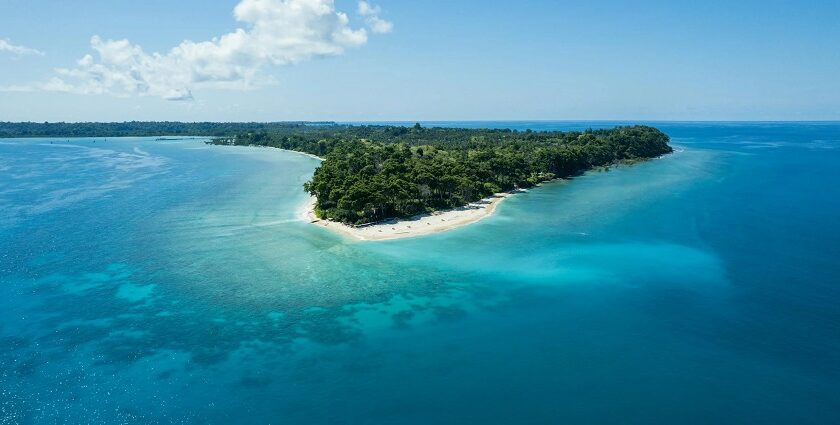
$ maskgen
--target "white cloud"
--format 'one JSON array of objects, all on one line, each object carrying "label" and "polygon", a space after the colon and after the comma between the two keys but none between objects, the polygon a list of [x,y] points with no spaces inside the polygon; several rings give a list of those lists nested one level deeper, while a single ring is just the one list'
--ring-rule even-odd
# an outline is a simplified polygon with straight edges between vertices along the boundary
[{"label": "white cloud", "polygon": [[[25,87],[5,87],[6,90],[54,91],[87,94],[107,94],[119,96],[155,96],[171,100],[191,100],[193,89],[209,88],[246,89],[273,82],[265,68],[293,64],[316,57],[340,55],[347,49],[365,45],[368,39],[368,31],[363,28],[353,29],[346,14],[335,9],[334,0],[242,0],[234,7],[233,16],[246,27],[203,42],[184,41],[166,53],[147,53],[141,47],[126,40],[104,40],[97,36],[92,37],[91,46],[95,53],[86,55],[78,61],[75,67],[57,69],[57,76],[47,82]],[[371,25],[373,15],[364,15],[371,32],[390,32],[390,23]]]},{"label": "white cloud", "polygon": [[365,18],[366,23],[373,33],[389,33],[393,31],[393,24],[379,17],[381,13],[381,8],[377,6],[372,5],[366,1],[362,0],[358,2],[358,6],[357,13]]},{"label": "white cloud", "polygon": [[14,55],[31,55],[44,56],[44,53],[38,50],[18,45],[13,44],[9,39],[0,39],[0,52],[8,52]]}]

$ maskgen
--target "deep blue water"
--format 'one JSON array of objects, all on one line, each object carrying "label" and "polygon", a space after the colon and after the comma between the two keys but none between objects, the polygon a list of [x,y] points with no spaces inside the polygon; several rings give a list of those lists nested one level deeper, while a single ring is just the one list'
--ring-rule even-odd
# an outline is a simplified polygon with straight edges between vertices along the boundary
[{"label": "deep blue water", "polygon": [[[84,423],[537,424],[557,423],[676,424],[837,424],[840,414],[840,123],[653,123],[670,135],[678,152],[665,158],[542,186],[503,202],[493,217],[461,229],[418,239],[371,243],[350,241],[295,218],[305,195],[301,189],[318,161],[279,150],[205,146],[200,140],[158,142],[150,139],[0,139],[0,424]],[[608,122],[454,123],[454,125],[546,129],[576,129],[614,125]]]}]

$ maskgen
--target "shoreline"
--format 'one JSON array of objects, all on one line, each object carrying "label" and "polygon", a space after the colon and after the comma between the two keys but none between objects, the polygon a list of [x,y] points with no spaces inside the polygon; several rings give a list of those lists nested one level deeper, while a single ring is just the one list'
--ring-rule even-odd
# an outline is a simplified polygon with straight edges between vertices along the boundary
[{"label": "shoreline", "polygon": [[[517,189],[513,191],[498,193],[458,208],[421,214],[401,219],[396,218],[363,227],[355,227],[342,223],[318,218],[315,214],[314,210],[316,199],[313,195],[302,205],[298,213],[298,218],[309,223],[329,230],[340,235],[361,241],[380,241],[409,238],[429,235],[448,231],[477,222],[492,215],[500,203],[509,197],[517,193],[527,192],[529,189]],[[253,148],[271,148],[286,152],[303,155],[321,161],[325,159],[309,153],[267,146],[248,145]]]},{"label": "shoreline", "polygon": [[274,148],[286,152],[296,153],[299,154],[304,155],[322,162],[325,161],[325,158],[320,157],[316,155],[304,152],[297,151],[279,148]]},{"label": "shoreline", "polygon": [[322,162],[326,159],[313,154],[305,152],[286,149],[281,148],[277,147],[260,145],[223,145],[225,144],[217,145],[204,142],[210,145],[215,146],[229,147],[241,149],[241,148],[256,149],[268,149],[295,154],[303,155]]},{"label": "shoreline", "polygon": [[[326,219],[321,219],[316,216],[314,210],[316,199],[313,195],[301,206],[297,215],[299,219],[329,230],[340,235],[361,241],[381,241],[410,238],[430,235],[450,231],[482,220],[492,215],[500,203],[512,195],[529,191],[529,189],[514,189],[513,191],[497,193],[493,195],[457,208],[420,214],[407,218],[395,218],[362,227],[356,227]],[[309,153],[277,148],[283,151],[305,155],[324,162],[324,159]],[[534,188],[549,183],[567,180],[562,178],[556,178],[536,184]],[[630,166],[636,162],[625,164]],[[663,156],[651,159],[659,159]]]},{"label": "shoreline", "polygon": [[322,162],[326,159],[313,154],[305,152],[286,149],[271,146],[255,145],[247,145],[246,147],[262,149],[275,149],[284,152],[303,155],[317,160]]},{"label": "shoreline", "polygon": [[307,222],[329,230],[335,233],[361,241],[380,241],[409,238],[429,235],[444,232],[477,222],[492,215],[500,203],[509,197],[517,193],[527,192],[527,188],[509,192],[499,193],[487,198],[453,209],[415,215],[409,218],[388,220],[375,224],[363,227],[355,227],[341,223],[316,217],[314,211],[315,197],[310,197],[302,206],[299,213],[299,217]]}]

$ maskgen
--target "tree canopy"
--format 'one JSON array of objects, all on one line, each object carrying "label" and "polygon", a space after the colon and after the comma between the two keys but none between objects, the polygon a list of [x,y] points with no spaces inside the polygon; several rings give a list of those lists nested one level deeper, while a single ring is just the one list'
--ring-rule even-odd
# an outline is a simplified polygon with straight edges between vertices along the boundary
[{"label": "tree canopy", "polygon": [[231,138],[217,139],[214,143],[271,146],[323,156],[325,160],[305,187],[306,191],[317,197],[316,212],[320,217],[351,224],[359,224],[461,206],[500,192],[529,187],[547,180],[570,177],[595,167],[656,157],[672,152],[668,136],[653,127],[641,126],[618,127],[613,129],[561,132],[541,132],[486,129],[424,128],[418,124],[412,127],[376,126],[323,126],[302,132],[297,129],[246,132]]}]

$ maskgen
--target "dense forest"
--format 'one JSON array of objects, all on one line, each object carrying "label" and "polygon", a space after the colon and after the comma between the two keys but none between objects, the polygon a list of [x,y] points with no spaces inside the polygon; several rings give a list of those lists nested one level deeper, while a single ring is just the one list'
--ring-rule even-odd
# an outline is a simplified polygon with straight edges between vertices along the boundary
[{"label": "dense forest", "polygon": [[370,126],[323,126],[302,132],[289,128],[273,132],[260,131],[241,133],[235,137],[215,139],[214,143],[225,144],[271,146],[314,154],[326,158],[304,190],[317,197],[316,212],[320,217],[351,224],[364,224],[394,217],[405,217],[425,212],[462,206],[499,192],[530,187],[547,180],[570,177],[590,169],[619,162],[653,158],[672,152],[668,136],[654,128],[645,126],[619,127],[612,129],[563,132],[542,132],[481,129],[423,128],[419,124],[412,127]]},{"label": "dense forest", "polygon": [[136,122],[111,123],[0,123],[0,137],[109,137],[132,136],[210,136],[214,144],[270,146],[318,155],[326,159],[303,189],[317,197],[316,212],[320,217],[351,224],[363,224],[394,217],[405,217],[425,212],[462,206],[499,192],[530,187],[543,181],[574,176],[592,168],[656,157],[672,152],[668,136],[651,126],[632,126],[595,130],[562,132],[556,131],[541,132],[492,129],[424,128],[418,124],[412,127],[373,125],[340,125],[328,122],[226,123]]}]

